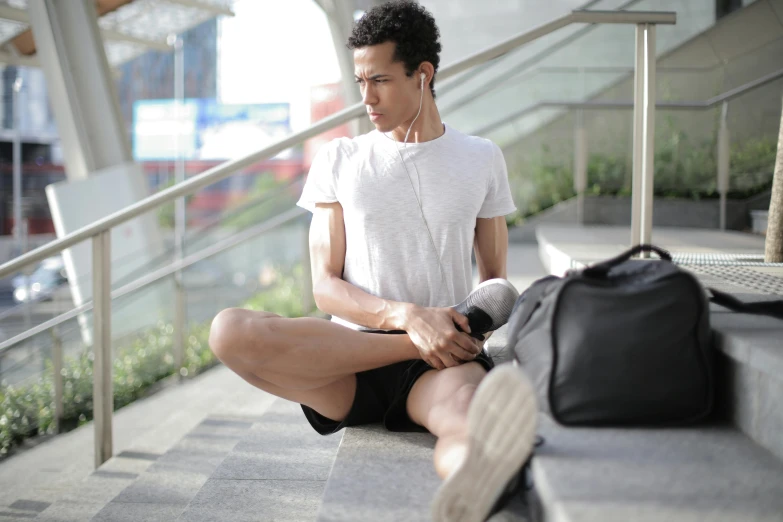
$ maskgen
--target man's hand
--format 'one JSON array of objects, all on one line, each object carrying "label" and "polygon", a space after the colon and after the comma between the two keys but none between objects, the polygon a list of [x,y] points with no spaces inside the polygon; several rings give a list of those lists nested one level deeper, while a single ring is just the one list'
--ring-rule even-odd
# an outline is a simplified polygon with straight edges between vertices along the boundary
[{"label": "man's hand", "polygon": [[[482,350],[483,343],[467,334],[470,332],[468,319],[451,308],[431,308],[412,305],[406,313],[404,329],[420,353],[422,359],[434,368],[440,370],[448,367],[452,367],[474,359],[477,354]],[[460,326],[463,332],[457,330],[455,323]]]}]

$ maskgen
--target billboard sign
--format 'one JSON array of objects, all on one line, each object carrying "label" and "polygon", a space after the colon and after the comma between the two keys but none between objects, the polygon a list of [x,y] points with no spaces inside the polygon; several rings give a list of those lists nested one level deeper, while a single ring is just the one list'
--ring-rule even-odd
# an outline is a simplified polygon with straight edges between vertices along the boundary
[{"label": "billboard sign", "polygon": [[[290,107],[288,103],[257,104],[221,104],[213,99],[187,99],[180,104],[175,100],[166,99],[162,100],[140,100],[134,103],[133,118],[133,158],[140,161],[164,161],[177,159],[178,134],[184,160],[224,160],[236,158],[253,152],[290,134]],[[280,154],[277,158],[283,158],[286,154]]]}]

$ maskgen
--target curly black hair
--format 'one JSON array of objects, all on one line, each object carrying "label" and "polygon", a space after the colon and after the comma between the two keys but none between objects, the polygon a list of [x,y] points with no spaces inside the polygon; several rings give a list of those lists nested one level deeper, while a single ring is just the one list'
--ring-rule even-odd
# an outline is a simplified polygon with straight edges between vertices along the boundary
[{"label": "curly black hair", "polygon": [[[440,34],[433,17],[424,7],[413,1],[405,0],[401,1],[391,1],[375,7],[366,12],[356,23],[348,40],[347,47],[353,49],[376,45],[391,41],[396,44],[393,60],[404,64],[407,76],[411,77],[418,66],[425,61],[431,62],[436,73],[439,67],[441,46],[439,40]],[[434,74],[430,86],[433,97],[435,97]]]}]

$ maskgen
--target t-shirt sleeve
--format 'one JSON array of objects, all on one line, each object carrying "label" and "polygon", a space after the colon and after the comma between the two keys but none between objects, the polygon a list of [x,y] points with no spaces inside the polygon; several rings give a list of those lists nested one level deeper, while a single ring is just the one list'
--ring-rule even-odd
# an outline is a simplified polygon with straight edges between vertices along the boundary
[{"label": "t-shirt sleeve", "polygon": [[302,193],[297,205],[313,213],[317,203],[333,203],[338,201],[337,194],[338,169],[337,160],[337,150],[339,146],[339,140],[334,140],[323,145],[318,151],[313,159]]},{"label": "t-shirt sleeve", "polygon": [[489,175],[487,192],[483,203],[477,217],[482,218],[489,218],[508,215],[516,210],[511,193],[508,178],[507,167],[501,150],[496,144],[492,143],[493,158],[491,168]]}]

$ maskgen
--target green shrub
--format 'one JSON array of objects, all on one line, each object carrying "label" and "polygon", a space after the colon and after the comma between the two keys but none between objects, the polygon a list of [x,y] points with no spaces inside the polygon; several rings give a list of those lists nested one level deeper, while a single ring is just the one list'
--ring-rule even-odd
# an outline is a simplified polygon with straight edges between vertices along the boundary
[{"label": "green shrub", "polygon": [[[658,197],[695,199],[718,198],[717,180],[716,139],[694,143],[682,132],[672,131],[656,140],[654,167],[655,171],[654,193]],[[510,182],[519,211],[506,219],[510,225],[520,224],[524,217],[534,215],[562,201],[574,196],[572,158],[554,157],[545,145],[535,158],[527,162],[516,172],[510,172]],[[771,185],[777,147],[776,139],[771,137],[750,140],[733,146],[730,155],[730,178],[729,197],[746,198],[769,189]],[[631,168],[629,159],[592,153],[588,160],[588,180],[586,193],[590,195],[627,196],[631,193]]]}]

